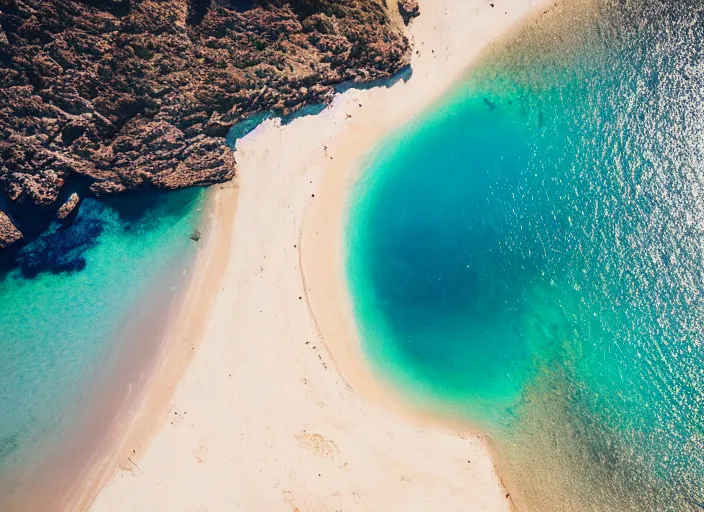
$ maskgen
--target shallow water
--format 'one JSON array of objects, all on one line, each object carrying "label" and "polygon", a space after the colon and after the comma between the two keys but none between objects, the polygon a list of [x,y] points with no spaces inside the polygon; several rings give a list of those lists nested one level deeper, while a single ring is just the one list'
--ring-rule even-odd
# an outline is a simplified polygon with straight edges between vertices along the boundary
[{"label": "shallow water", "polygon": [[484,429],[493,439],[509,490],[519,510],[696,510],[704,508],[704,369],[703,344],[704,242],[704,102],[704,6],[695,2],[615,2],[596,0],[553,10],[515,33],[489,55],[439,105],[383,143],[370,158],[351,207],[348,234],[348,273],[366,354],[381,376],[401,388],[413,399],[444,414],[464,417]]},{"label": "shallow water", "polygon": [[[155,304],[143,304],[139,302],[149,291],[149,300],[169,304],[183,282],[185,273],[194,257],[196,244],[188,237],[199,224],[204,200],[203,190],[186,190],[168,194],[134,194],[101,202],[85,198],[74,222],[66,228],[54,223],[49,230],[21,250],[14,263],[0,277],[0,411],[0,484],[21,474],[20,481],[45,467],[50,457],[78,426],[79,418],[84,417],[96,385],[102,379],[115,355],[115,344],[130,323],[145,320],[140,313],[157,308]],[[140,342],[160,344],[140,327],[140,332],[130,334],[131,338],[144,335]],[[149,322],[158,324],[164,319],[152,318]],[[90,433],[99,439],[99,433]]]}]

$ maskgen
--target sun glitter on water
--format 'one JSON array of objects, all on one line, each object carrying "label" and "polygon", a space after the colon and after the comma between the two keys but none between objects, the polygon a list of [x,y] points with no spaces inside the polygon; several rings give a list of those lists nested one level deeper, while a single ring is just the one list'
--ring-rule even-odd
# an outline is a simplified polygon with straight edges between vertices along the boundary
[{"label": "sun glitter on water", "polygon": [[388,140],[376,152],[350,208],[348,274],[367,356],[380,374],[429,407],[464,417],[485,429],[494,441],[507,484],[520,510],[696,510],[704,506],[704,430],[701,413],[704,400],[703,315],[704,272],[702,184],[704,180],[704,112],[702,108],[704,7],[694,2],[612,2],[605,0],[561,6],[515,33],[471,72],[467,79],[435,109]]}]

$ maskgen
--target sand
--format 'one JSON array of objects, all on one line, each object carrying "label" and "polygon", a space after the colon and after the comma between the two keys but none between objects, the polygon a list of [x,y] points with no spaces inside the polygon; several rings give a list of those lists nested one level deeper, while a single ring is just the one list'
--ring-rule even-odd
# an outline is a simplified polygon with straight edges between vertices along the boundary
[{"label": "sand", "polygon": [[239,175],[236,191],[219,196],[221,221],[215,226],[202,261],[204,277],[195,279],[177,320],[179,348],[169,352],[154,380],[153,389],[109,466],[119,461],[120,467],[91,504],[94,511],[404,511],[507,510],[510,506],[481,436],[414,410],[369,371],[359,347],[343,272],[345,203],[351,187],[358,175],[359,162],[383,135],[406,122],[440,97],[489,43],[527,14],[536,2],[524,0],[478,0],[421,0],[422,16],[412,22],[409,32],[416,49],[411,80],[386,88],[349,91],[337,97],[332,106],[317,116],[300,118],[285,126],[271,119],[237,144]]}]

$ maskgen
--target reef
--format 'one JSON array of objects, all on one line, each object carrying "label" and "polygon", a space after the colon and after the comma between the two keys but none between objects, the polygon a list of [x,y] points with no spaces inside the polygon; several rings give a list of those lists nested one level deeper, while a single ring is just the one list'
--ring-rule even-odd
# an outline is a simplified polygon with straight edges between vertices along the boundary
[{"label": "reef", "polygon": [[0,0],[0,206],[8,215],[0,213],[0,249],[21,239],[25,218],[38,215],[65,218],[78,206],[78,196],[115,194],[138,188],[174,189],[230,181],[236,174],[236,160],[224,139],[231,126],[252,115],[271,111],[288,115],[304,106],[328,102],[336,85],[346,82],[367,82],[390,77],[409,64],[410,48],[400,23],[381,0]]}]

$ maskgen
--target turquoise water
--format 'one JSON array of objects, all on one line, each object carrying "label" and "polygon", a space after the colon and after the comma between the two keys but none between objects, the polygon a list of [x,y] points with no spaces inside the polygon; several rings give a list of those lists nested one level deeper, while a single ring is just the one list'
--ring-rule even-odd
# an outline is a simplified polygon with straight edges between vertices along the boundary
[{"label": "turquoise water", "polygon": [[[179,284],[197,246],[189,237],[199,222],[205,194],[200,190],[187,190],[168,194],[136,194],[101,202],[85,199],[73,224],[66,228],[56,224],[20,252],[16,262],[0,275],[0,408],[0,482],[9,475],[41,467],[48,455],[71,429],[76,429],[76,422],[115,348],[114,342],[135,317],[135,309],[144,310],[139,300],[151,286],[152,296],[164,301],[171,300],[171,288]],[[156,284],[164,289],[154,294]]]},{"label": "turquoise water", "polygon": [[442,413],[462,417],[481,427],[491,437],[505,482],[519,510],[699,510],[704,508],[704,124],[704,6],[694,2],[602,2],[559,9],[522,29],[489,55],[442,102],[381,144],[370,157],[351,206],[348,233],[348,274],[366,354],[381,377],[402,388],[410,398]]}]

